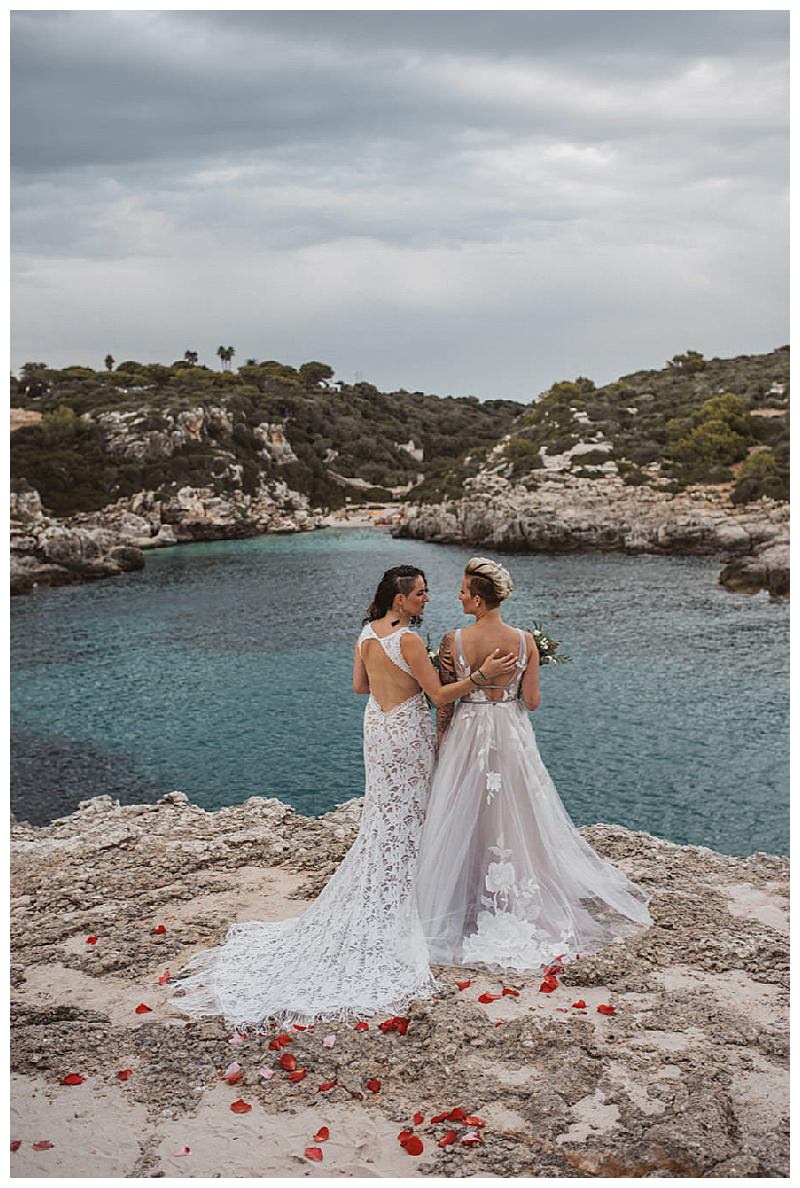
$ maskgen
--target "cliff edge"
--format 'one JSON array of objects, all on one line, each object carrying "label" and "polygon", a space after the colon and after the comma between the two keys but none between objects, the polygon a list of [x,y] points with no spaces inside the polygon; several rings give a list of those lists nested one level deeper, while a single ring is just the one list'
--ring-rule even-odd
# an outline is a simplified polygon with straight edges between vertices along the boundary
[{"label": "cliff edge", "polygon": [[[197,950],[219,941],[234,920],[283,918],[297,913],[325,882],[355,836],[361,803],[354,800],[319,819],[304,818],[276,799],[252,798],[242,805],[208,813],[174,792],[155,805],[122,807],[106,796],[87,801],[74,813],[43,828],[12,824],[12,1136],[14,1176],[93,1177],[333,1175],[378,1176],[649,1176],[784,1177],[788,1175],[788,859],[764,854],[736,858],[599,823],[581,831],[593,846],[651,892],[654,925],[647,933],[567,966],[552,993],[540,991],[541,976],[507,977],[440,967],[441,996],[410,1008],[407,1031],[328,1024],[292,1033],[288,1048],[307,1075],[290,1081],[269,1038],[234,1036],[217,1020],[186,1022],[163,984]],[[423,1149],[413,1156],[397,1140],[403,1130],[413,1130]],[[431,1117],[453,1110],[456,1117],[432,1124]],[[311,1146],[323,1154],[321,1162],[304,1154]],[[486,990],[500,997],[479,1003]]]}]

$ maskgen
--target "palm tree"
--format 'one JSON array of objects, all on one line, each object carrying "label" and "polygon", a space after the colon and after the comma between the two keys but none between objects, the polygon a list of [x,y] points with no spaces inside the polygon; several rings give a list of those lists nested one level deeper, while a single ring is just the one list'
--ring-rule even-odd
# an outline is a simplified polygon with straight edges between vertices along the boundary
[{"label": "palm tree", "polygon": [[198,352],[190,350],[186,350],[184,353],[184,360],[192,365],[196,365],[198,361]]},{"label": "palm tree", "polygon": [[235,350],[232,346],[228,346],[226,354],[227,354],[227,360],[229,369],[231,364],[232,359],[235,354]]},{"label": "palm tree", "polygon": [[217,349],[216,353],[222,362],[223,368],[227,365],[229,369],[231,361],[235,353],[235,349],[231,346],[225,347],[220,345]]},{"label": "palm tree", "polygon": [[114,365],[115,361],[112,355],[109,353],[105,358],[104,362],[106,367],[109,371],[113,370]]}]

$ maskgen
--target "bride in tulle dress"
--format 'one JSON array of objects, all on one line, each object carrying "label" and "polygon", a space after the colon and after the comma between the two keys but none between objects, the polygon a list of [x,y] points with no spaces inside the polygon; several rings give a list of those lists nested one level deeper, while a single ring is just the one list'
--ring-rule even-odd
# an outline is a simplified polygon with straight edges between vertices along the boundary
[{"label": "bride in tulle dress", "polygon": [[617,938],[632,935],[649,927],[648,896],[614,866],[596,854],[574,827],[541,760],[528,713],[540,705],[538,651],[531,635],[503,623],[499,604],[512,593],[511,576],[501,564],[478,556],[467,563],[459,596],[464,613],[475,617],[474,624],[444,636],[440,649],[440,678],[461,683],[476,658],[494,647],[517,654],[516,670],[510,677],[467,691],[457,706],[452,702],[436,710],[441,746],[423,833],[417,870],[417,897],[422,925],[432,963],[521,971],[538,969],[556,959],[592,953]]},{"label": "bride in tulle dress", "polygon": [[507,680],[517,658],[489,648],[479,676],[468,674],[444,688],[421,640],[409,626],[421,618],[428,596],[424,572],[412,566],[398,566],[384,573],[355,648],[353,685],[355,692],[369,695],[364,717],[365,796],[358,834],[346,857],[318,898],[298,917],[274,923],[250,922],[232,924],[222,945],[196,955],[178,975],[176,1007],[193,1018],[219,1014],[236,1030],[265,1030],[271,1020],[284,1024],[399,1014],[413,999],[429,997],[436,989],[415,904],[413,874],[435,757],[435,734],[425,694],[438,706],[453,702],[486,677]]}]

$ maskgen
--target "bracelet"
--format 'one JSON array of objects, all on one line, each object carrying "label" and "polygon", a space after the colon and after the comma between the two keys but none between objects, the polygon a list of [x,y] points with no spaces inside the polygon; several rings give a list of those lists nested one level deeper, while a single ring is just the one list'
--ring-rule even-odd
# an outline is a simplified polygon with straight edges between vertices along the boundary
[{"label": "bracelet", "polygon": [[469,681],[475,685],[478,686],[480,685],[480,682],[472,680],[474,675],[471,671],[468,677]]},{"label": "bracelet", "polygon": [[488,680],[488,678],[483,672],[480,668],[476,670],[476,675],[480,677],[482,683],[486,683]]}]

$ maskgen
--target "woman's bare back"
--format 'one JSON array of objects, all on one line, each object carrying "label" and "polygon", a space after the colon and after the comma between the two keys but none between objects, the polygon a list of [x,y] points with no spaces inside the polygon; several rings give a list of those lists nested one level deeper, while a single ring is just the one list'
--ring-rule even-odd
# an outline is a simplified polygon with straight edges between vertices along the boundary
[{"label": "woman's bare back", "polygon": [[[405,672],[390,659],[379,640],[368,638],[361,643],[361,655],[369,680],[370,692],[384,714],[389,712],[420,691],[420,686],[413,676]],[[380,635],[381,640],[387,638],[396,632],[390,631]]]},{"label": "woman's bare back", "polygon": [[[487,625],[478,622],[461,630],[461,644],[465,659],[471,668],[477,667],[482,657],[496,647],[503,653],[519,653],[519,631],[509,626],[497,618]],[[493,685],[505,687],[518,679],[515,671],[509,678],[498,678],[490,683]],[[486,696],[493,701],[503,696],[499,691],[487,687]]]}]

